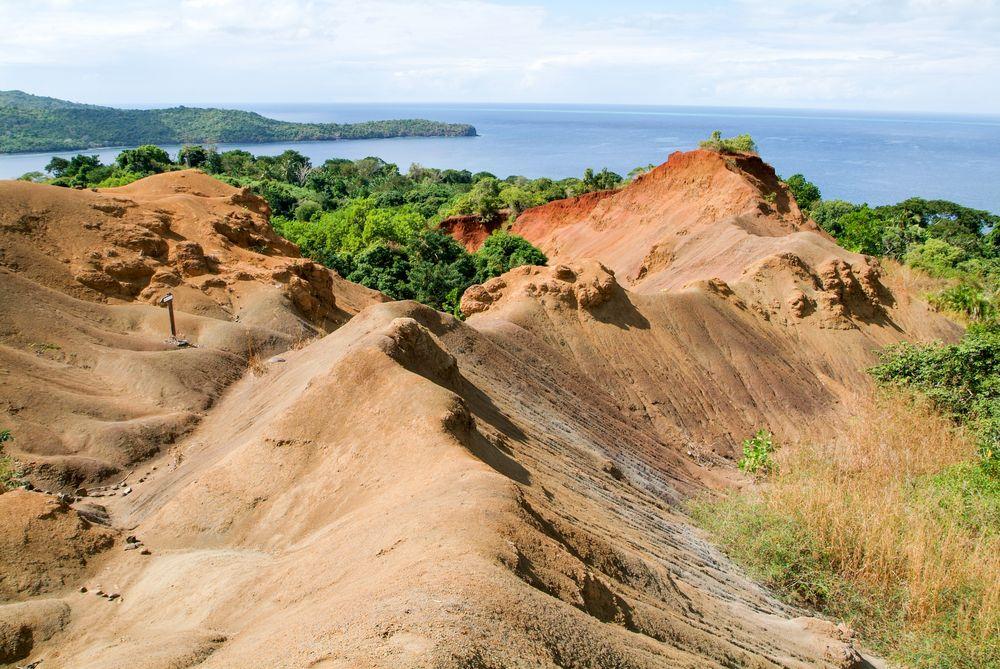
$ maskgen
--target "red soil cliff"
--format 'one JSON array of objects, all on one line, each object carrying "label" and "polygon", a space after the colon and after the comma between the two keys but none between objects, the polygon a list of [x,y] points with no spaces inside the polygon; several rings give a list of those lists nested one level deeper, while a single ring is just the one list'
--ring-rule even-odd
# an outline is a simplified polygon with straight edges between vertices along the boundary
[{"label": "red soil cliff", "polygon": [[594,193],[533,208],[522,213],[511,230],[540,247],[554,263],[590,257],[604,262],[629,289],[650,292],[716,276],[730,282],[738,277],[747,263],[780,249],[809,249],[830,239],[803,216],[786,187],[777,178],[772,168],[754,155],[727,155],[700,150],[686,153],[673,153],[668,161],[619,190]]}]

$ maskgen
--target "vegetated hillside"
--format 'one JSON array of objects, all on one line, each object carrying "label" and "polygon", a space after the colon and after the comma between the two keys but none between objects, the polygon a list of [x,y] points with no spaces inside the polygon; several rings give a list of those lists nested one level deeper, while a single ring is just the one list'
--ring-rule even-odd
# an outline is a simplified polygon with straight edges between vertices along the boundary
[{"label": "vegetated hillside", "polygon": [[[6,416],[15,438],[4,447],[29,463],[43,460],[36,422],[68,433],[62,442],[107,465],[37,480],[52,491],[88,487],[57,507],[83,529],[73,534],[39,500],[44,493],[20,491],[0,495],[3,582],[11,582],[8,556],[31,547],[39,557],[34,571],[3,594],[0,662],[44,661],[46,667],[453,667],[568,666],[611,667],[865,667],[849,631],[780,603],[713,548],[683,514],[681,500],[732,475],[722,458],[745,427],[774,420],[804,432],[851,406],[850,388],[884,342],[956,335],[957,329],[881,277],[871,260],[844,251],[785,212],[738,215],[760,189],[738,173],[712,195],[720,210],[731,208],[747,248],[684,271],[696,281],[685,288],[639,294],[594,259],[561,257],[560,265],[517,268],[465,293],[466,323],[413,302],[377,303],[378,296],[316,268],[315,312],[295,302],[296,262],[267,232],[259,200],[195,173],[180,171],[96,194],[22,183],[4,199],[1,319],[16,326],[4,333]],[[174,272],[181,328],[195,346],[178,348],[163,343],[164,312],[148,304],[159,295],[140,275]],[[124,222],[157,234],[167,252],[137,250],[115,241]],[[188,277],[183,242],[198,241],[216,272]],[[168,439],[141,425],[185,412],[198,415]],[[672,166],[697,181],[716,164],[698,153]],[[331,333],[269,358],[271,352],[317,330]],[[158,232],[139,223],[169,214],[169,228]],[[116,442],[101,430],[118,424],[129,438]],[[675,231],[705,222],[672,218]],[[128,465],[110,454],[136,453]]]},{"label": "vegetated hillside", "polygon": [[475,136],[475,128],[467,124],[445,123],[421,119],[385,120],[347,124],[325,123],[296,123],[274,120],[253,112],[225,109],[180,107],[165,109],[133,110],[80,104],[29,95],[19,91],[0,91],[0,153],[35,151],[84,149],[96,147],[150,144],[261,142],[362,139],[408,136]]}]

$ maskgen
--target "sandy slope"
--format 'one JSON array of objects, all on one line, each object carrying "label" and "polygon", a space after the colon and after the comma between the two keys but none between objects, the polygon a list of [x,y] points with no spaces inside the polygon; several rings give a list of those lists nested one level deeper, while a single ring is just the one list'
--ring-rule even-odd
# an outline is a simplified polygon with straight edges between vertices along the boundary
[{"label": "sandy slope", "polygon": [[[273,234],[264,201],[193,170],[154,177],[108,192],[79,191],[20,182],[0,181],[0,365],[4,380],[0,388],[3,424],[17,435],[10,448],[24,459],[47,487],[66,490],[107,477],[155,453],[189,430],[229,384],[244,374],[249,353],[265,357],[296,341],[329,332],[379,296],[299,257],[297,248]],[[166,312],[155,303],[168,291],[176,295],[178,333],[197,347],[182,352],[170,339]]]},{"label": "sandy slope", "polygon": [[[559,350],[582,371],[605,387],[640,420],[651,421],[665,440],[681,435],[695,451],[710,451],[728,456],[744,437],[763,426],[788,439],[830,435],[869,380],[864,370],[876,362],[874,351],[900,339],[951,339],[961,331],[888,276],[874,259],[846,251],[804,217],[773,169],[755,156],[724,156],[707,150],[673,154],[668,161],[621,190],[590,194],[526,210],[512,228],[542,248],[556,269],[521,269],[466,292],[462,308],[478,329],[504,328],[510,322]],[[591,286],[586,310],[575,309],[580,284]]]},{"label": "sandy slope", "polygon": [[[379,303],[376,296],[315,268],[306,272],[313,308],[293,296],[294,265],[279,240],[235,242],[214,223],[249,210],[243,229],[264,238],[268,232],[259,201],[245,209],[232,201],[248,197],[195,173],[179,173],[99,194],[16,185],[3,210],[34,211],[35,264],[51,269],[28,269],[31,239],[2,216],[0,314],[14,322],[2,339],[7,413],[23,457],[43,462],[81,458],[92,464],[61,467],[83,480],[137,461],[128,496],[86,497],[67,506],[38,491],[0,495],[10,527],[54,526],[32,572],[19,566],[0,607],[0,662],[44,658],[43,667],[580,667],[863,666],[846,632],[779,604],[710,546],[679,510],[683,497],[730,475],[718,456],[758,425],[792,435],[824,431],[848,405],[876,346],[904,337],[951,336],[956,330],[884,280],[869,260],[842,251],[788,209],[734,222],[692,218],[691,227],[735,225],[746,235],[720,252],[720,267],[684,261],[685,287],[660,293],[651,286],[674,284],[669,265],[644,273],[640,293],[595,260],[567,259],[568,249],[617,249],[601,261],[626,265],[641,258],[614,226],[529,213],[539,241],[558,237],[560,265],[520,269],[466,293],[464,323],[411,302]],[[132,200],[121,220],[164,208],[172,211],[167,253],[138,260],[180,275],[175,292],[201,313],[181,316],[199,349],[164,345],[153,283],[98,292],[79,282],[79,272],[110,272],[107,253],[89,265],[79,219],[52,213],[91,204]],[[178,243],[201,243],[223,285],[208,289],[178,268]],[[270,353],[315,330],[330,333],[246,372],[247,339]],[[729,189],[734,210],[753,200],[741,172],[711,176],[707,186]],[[688,183],[680,172],[716,169],[698,153],[690,164],[675,163],[663,184]],[[108,426],[145,420],[160,430],[129,430],[125,441],[108,439]],[[6,566],[30,528],[0,540],[0,562]],[[591,197],[600,206],[629,209],[625,192]],[[170,416],[189,415],[166,439]],[[58,349],[28,347],[44,334]],[[676,237],[684,222],[674,216],[667,227]],[[145,549],[124,550],[129,534]],[[665,185],[663,199],[684,201]],[[654,192],[636,187],[653,208]],[[712,192],[721,209],[728,196]]]},{"label": "sandy slope", "polygon": [[853,407],[856,396],[870,384],[864,369],[876,363],[875,351],[906,336],[919,339],[950,338],[959,328],[929,311],[925,305],[879,282],[879,294],[893,295],[892,304],[868,303],[865,309],[880,310],[878,319],[840,317],[832,321],[819,311],[800,318],[770,307],[775,287],[793,294],[800,288],[774,281],[763,298],[755,293],[761,282],[729,285],[717,279],[697,282],[683,289],[653,294],[625,291],[608,268],[594,260],[546,268],[520,268],[467,292],[462,302],[470,324],[495,339],[518,337],[528,347],[547,345],[568,364],[601,385],[635,421],[651,424],[665,442],[682,444],[695,455],[733,456],[741,440],[764,426],[787,440],[831,435]]}]

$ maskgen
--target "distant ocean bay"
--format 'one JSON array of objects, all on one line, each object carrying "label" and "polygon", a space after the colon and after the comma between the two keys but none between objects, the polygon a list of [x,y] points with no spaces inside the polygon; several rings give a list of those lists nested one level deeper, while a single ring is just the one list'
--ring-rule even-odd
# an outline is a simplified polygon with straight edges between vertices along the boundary
[{"label": "distant ocean bay", "polygon": [[[263,104],[259,105],[218,105],[248,109],[281,120],[309,122],[349,122],[394,118],[418,118],[475,124],[479,137],[443,138],[408,138],[325,142],[219,145],[220,151],[238,147],[256,154],[277,154],[290,147],[310,157],[315,165],[334,157],[355,159],[375,155],[406,170],[412,162],[432,167],[489,171],[502,177],[513,174],[559,178],[580,175],[586,167],[608,168],[624,175],[636,166],[664,162],[672,151],[692,149],[717,128],[727,135],[749,132],[756,140],[764,158],[784,176],[801,173],[821,187],[824,197],[874,204],[892,203],[912,196],[947,199],[1000,214],[1000,116],[976,116],[721,108],[579,105],[440,104]],[[0,155],[0,178],[15,178],[26,172],[42,169],[52,155],[97,154],[110,163],[120,148],[55,153]],[[173,154],[179,146],[164,146]]]}]

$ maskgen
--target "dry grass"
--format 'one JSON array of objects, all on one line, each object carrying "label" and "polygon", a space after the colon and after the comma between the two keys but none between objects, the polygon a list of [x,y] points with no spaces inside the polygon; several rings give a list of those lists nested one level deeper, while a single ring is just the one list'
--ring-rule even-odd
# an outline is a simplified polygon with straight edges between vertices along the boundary
[{"label": "dry grass", "polygon": [[[953,465],[975,459],[975,447],[968,434],[927,407],[903,401],[881,398],[870,404],[873,409],[856,418],[845,440],[824,448],[806,445],[791,446],[778,455],[779,469],[785,471],[772,482],[767,497],[775,508],[795,508],[801,520],[821,537],[824,545],[831,550],[843,574],[878,588],[892,588],[903,583],[908,591],[906,617],[911,624],[921,624],[942,611],[942,595],[977,584],[1000,583],[1000,544],[992,532],[979,533],[963,526],[959,515],[939,513],[926,495],[914,494],[923,489],[921,482]],[[1000,623],[1000,612],[994,588],[991,607],[980,606],[980,622]]]},{"label": "dry grass", "polygon": [[[707,505],[694,512],[736,558],[747,564],[753,574],[770,580],[802,603],[816,604],[827,613],[850,620],[872,644],[907,665],[925,667],[971,667],[1000,666],[1000,484],[974,464],[975,447],[968,434],[927,407],[894,398],[878,397],[857,404],[869,407],[848,426],[844,438],[826,445],[795,444],[777,451],[778,472],[750,494]],[[784,541],[790,526],[803,548],[762,546],[746,527],[752,523],[767,526],[784,534],[769,544]],[[782,570],[802,572],[804,564],[820,585],[789,580]]]},{"label": "dry grass", "polygon": [[301,337],[295,340],[291,345],[290,350],[300,350],[307,347],[314,342],[321,338],[320,334],[315,336]]},{"label": "dry grass", "polygon": [[878,259],[884,271],[884,281],[895,293],[899,288],[911,295],[925,295],[938,292],[955,284],[956,279],[936,278],[931,276],[922,270],[905,265],[890,258],[883,258]]},{"label": "dry grass", "polygon": [[261,353],[257,344],[252,337],[248,335],[246,339],[245,350],[246,348],[247,369],[256,377],[262,376],[269,371],[268,364],[265,356]]},{"label": "dry grass", "polygon": [[262,376],[268,372],[268,366],[266,361],[263,357],[256,353],[251,353],[248,357],[247,364],[248,370],[256,377]]},{"label": "dry grass", "polygon": [[951,319],[963,325],[968,325],[970,321],[968,314],[948,309],[941,309],[930,301],[930,297],[957,284],[959,280],[952,278],[939,278],[931,276],[923,270],[904,265],[890,258],[879,258],[884,271],[884,277],[883,282],[896,294],[907,294],[920,297],[928,301],[929,306]]}]

